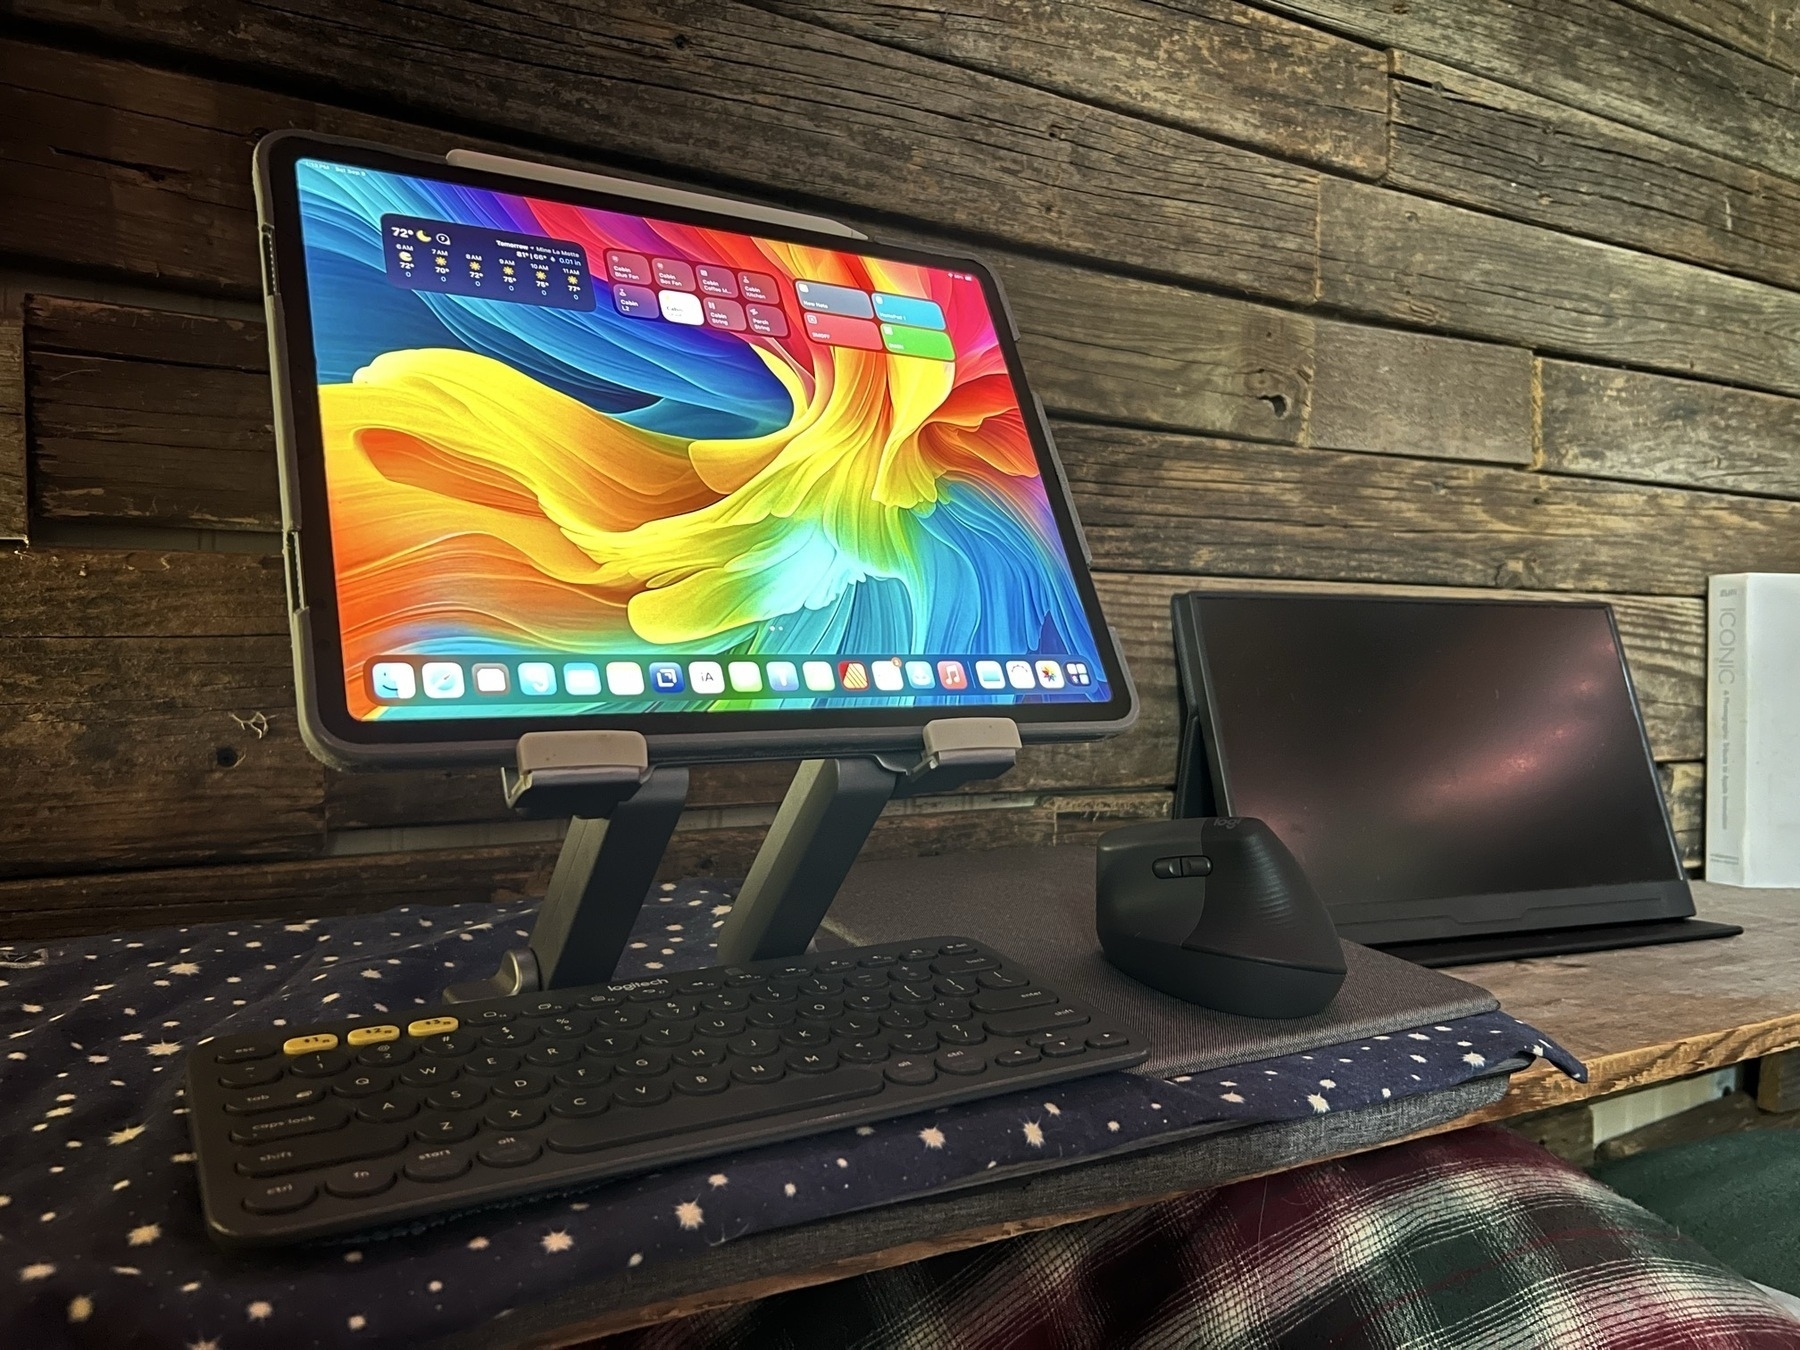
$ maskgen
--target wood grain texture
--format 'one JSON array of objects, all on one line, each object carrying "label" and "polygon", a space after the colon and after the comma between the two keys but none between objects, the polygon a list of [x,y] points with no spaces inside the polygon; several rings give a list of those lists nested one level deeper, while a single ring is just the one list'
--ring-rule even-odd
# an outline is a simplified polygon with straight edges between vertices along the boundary
[{"label": "wood grain texture", "polygon": [[1800,89],[1788,74],[1618,0],[1396,0],[1378,5],[1361,0],[1271,0],[1269,7],[1375,43],[1443,61],[1672,140],[1800,179]]},{"label": "wood grain texture", "polygon": [[1402,323],[1529,346],[1541,353],[1570,355],[1789,392],[1800,392],[1800,294],[1739,278],[1368,185],[1329,178],[1321,196],[1321,298],[1326,304]]},{"label": "wood grain texture", "polygon": [[0,311],[0,540],[25,540],[29,532],[27,488],[26,369],[23,322],[18,315]]},{"label": "wood grain texture", "polygon": [[1551,472],[1800,499],[1800,400],[1695,381],[1546,359],[1539,364],[1542,394],[1541,467]]},{"label": "wood grain texture", "polygon": [[273,556],[200,552],[146,552],[100,549],[25,549],[0,550],[0,639],[142,637],[286,637],[287,629],[281,562]]},{"label": "wood grain texture", "polygon": [[1494,992],[1509,1013],[1552,1036],[1588,1065],[1589,1083],[1580,1085],[1558,1073],[1535,1070],[1517,1076],[1506,1098],[1476,1118],[1516,1115],[1687,1076],[1795,1047],[1800,1037],[1800,892],[1739,889],[1695,882],[1694,893],[1700,918],[1742,924],[1746,933],[1736,938],[1463,967],[1455,973]]},{"label": "wood grain texture", "polygon": [[1754,1098],[1756,1106],[1765,1112],[1792,1112],[1800,1110],[1800,1050],[1786,1050],[1762,1057],[1758,1063],[1758,1078]]},{"label": "wood grain texture", "polygon": [[[1671,823],[1684,868],[1697,874],[1704,865],[1704,836],[1705,820],[1704,797],[1704,763],[1700,762],[1658,764],[1659,780],[1669,812]],[[1704,704],[1695,710],[1699,715],[1694,724],[1694,729],[1703,733]]]},{"label": "wood grain texture", "polygon": [[501,10],[477,0],[444,0],[427,12],[323,0],[276,10],[215,0],[126,9],[79,0],[16,0],[17,15],[260,67],[305,82],[329,68],[334,86],[390,99],[396,62],[405,62],[407,101],[424,114],[485,123],[496,131],[661,165],[776,193],[810,182],[841,204],[1064,254],[1091,253],[1160,273],[1298,301],[1312,298],[1318,174],[1253,152],[724,0],[681,0],[589,11],[524,0]]},{"label": "wood grain texture", "polygon": [[1636,0],[1637,7],[1788,71],[1800,73],[1800,10],[1789,0]]},{"label": "wood grain texture", "polygon": [[959,0],[951,5],[910,0],[831,0],[817,4],[786,0],[750,0],[761,7],[1062,94],[1364,177],[1379,177],[1385,156],[1386,109],[1380,52],[1229,0],[1188,0],[1177,15],[1151,0]]},{"label": "wood grain texture", "polygon": [[1057,432],[1096,565],[1106,568],[1207,574],[1700,596],[1711,573],[1733,569],[1786,571],[1800,566],[1800,503],[1519,472],[1512,469],[1249,444],[1130,430],[1064,424]]},{"label": "wood grain texture", "polygon": [[1531,355],[1527,350],[1321,320],[1316,334],[1313,394],[1306,425],[1306,443],[1317,447],[1521,465],[1532,464],[1534,421]]},{"label": "wood grain texture", "polygon": [[33,508],[42,520],[102,519],[257,530],[279,529],[280,515],[264,328],[261,323],[35,296],[28,306]]},{"label": "wood grain texture", "polygon": [[1800,184],[1410,54],[1394,53],[1392,149],[1385,183],[1513,218],[1793,288],[1800,283]]}]

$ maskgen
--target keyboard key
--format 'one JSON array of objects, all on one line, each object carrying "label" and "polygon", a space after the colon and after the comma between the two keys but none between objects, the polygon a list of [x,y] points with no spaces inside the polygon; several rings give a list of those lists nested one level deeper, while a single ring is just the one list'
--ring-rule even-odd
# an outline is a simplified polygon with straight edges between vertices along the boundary
[{"label": "keyboard key", "polygon": [[938,1038],[930,1028],[921,1030],[900,1032],[891,1037],[892,1049],[903,1054],[929,1054],[938,1048]]},{"label": "keyboard key", "polygon": [[742,1034],[747,1025],[743,1017],[735,1015],[723,1015],[704,1018],[695,1023],[695,1033],[701,1036],[722,1039]]},{"label": "keyboard key", "polygon": [[552,1097],[549,1104],[551,1114],[565,1118],[583,1118],[598,1114],[608,1108],[609,1094],[602,1089],[589,1090],[577,1090],[561,1092]]},{"label": "keyboard key", "polygon": [[460,1024],[458,1017],[444,1015],[424,1018],[411,1021],[407,1027],[407,1035],[416,1038],[428,1038],[451,1034],[458,1031]]},{"label": "keyboard key", "polygon": [[896,964],[897,959],[893,954],[876,953],[858,958],[858,965],[865,968],[879,968],[891,966]]},{"label": "keyboard key", "polygon": [[490,1051],[464,1061],[464,1067],[467,1073],[478,1076],[491,1077],[512,1073],[518,1070],[523,1060],[517,1052],[509,1051]]},{"label": "keyboard key", "polygon": [[543,1095],[550,1090],[551,1080],[549,1074],[536,1070],[523,1070],[510,1075],[503,1075],[493,1080],[492,1089],[496,1096],[517,1099],[531,1098]]},{"label": "keyboard key", "polygon": [[844,987],[843,979],[831,976],[815,976],[801,981],[797,987],[799,994],[804,998],[819,998],[842,993]]},{"label": "keyboard key", "polygon": [[370,1068],[396,1068],[412,1060],[415,1050],[409,1041],[397,1040],[369,1046],[358,1051],[354,1058],[357,1065]]},{"label": "keyboard key", "polygon": [[962,1022],[970,1018],[972,1010],[968,1001],[960,999],[937,998],[925,1007],[926,1015],[934,1022]]},{"label": "keyboard key", "polygon": [[957,956],[969,954],[975,951],[973,944],[965,941],[954,941],[938,947],[939,954],[946,956]]},{"label": "keyboard key", "polygon": [[810,1023],[799,1023],[780,1032],[780,1040],[786,1045],[805,1048],[810,1047],[820,1047],[829,1044],[831,1037],[830,1028]]},{"label": "keyboard key", "polygon": [[634,1113],[610,1113],[605,1117],[558,1126],[547,1136],[550,1149],[565,1153],[581,1153],[618,1147],[645,1139],[660,1138],[672,1133],[804,1110],[878,1094],[882,1089],[881,1077],[866,1069],[841,1069],[829,1075],[796,1075],[777,1082],[740,1086],[715,1098],[677,1097],[665,1111]]},{"label": "keyboard key", "polygon": [[817,963],[815,969],[820,975],[843,975],[856,969],[854,960],[842,958],[828,958]]},{"label": "keyboard key", "polygon": [[686,1067],[703,1067],[722,1063],[725,1058],[725,1051],[716,1044],[702,1043],[677,1050],[672,1056],[674,1063]]},{"label": "keyboard key", "polygon": [[1053,992],[1041,987],[1023,988],[982,994],[971,1000],[971,1005],[975,1011],[983,1013],[1000,1013],[1059,1001]]},{"label": "keyboard key", "polygon": [[880,1016],[881,1025],[890,1029],[903,1030],[916,1030],[924,1027],[928,1019],[923,1011],[913,1008],[903,1008],[895,1007],[883,1012]]},{"label": "keyboard key", "polygon": [[833,1022],[833,1031],[840,1035],[853,1038],[867,1038],[879,1035],[882,1029],[878,1016],[866,1013],[849,1013]]},{"label": "keyboard key", "polygon": [[783,1066],[777,1061],[769,1059],[738,1062],[732,1066],[731,1076],[741,1082],[748,1084],[773,1082],[785,1076]]},{"label": "keyboard key", "polygon": [[977,982],[983,989],[1002,990],[1023,987],[1029,984],[1028,980],[1021,976],[996,970],[982,972],[977,977]]},{"label": "keyboard key", "polygon": [[692,1095],[712,1095],[726,1090],[730,1082],[730,1076],[721,1068],[709,1068],[677,1072],[671,1081],[676,1091]]},{"label": "keyboard key", "polygon": [[890,1000],[886,990],[881,991],[861,992],[848,995],[843,1000],[844,1009],[849,1012],[878,1013],[890,1007]]},{"label": "keyboard key", "polygon": [[713,992],[722,989],[722,980],[706,975],[685,975],[677,978],[677,986],[683,993],[696,994]]},{"label": "keyboard key", "polygon": [[479,1041],[484,1046],[500,1049],[524,1046],[535,1039],[535,1030],[527,1023],[509,1023],[488,1029],[480,1034]]},{"label": "keyboard key", "polygon": [[613,1090],[613,1099],[622,1105],[632,1107],[647,1107],[657,1105],[668,1100],[670,1095],[670,1088],[667,1082],[661,1079],[650,1079],[619,1084]]},{"label": "keyboard key", "polygon": [[360,1098],[386,1092],[394,1085],[394,1074],[377,1070],[364,1070],[339,1079],[332,1086],[333,1095],[348,1098]]},{"label": "keyboard key", "polygon": [[938,1069],[943,1072],[963,1076],[975,1075],[984,1071],[987,1065],[985,1056],[977,1052],[965,1049],[951,1049],[936,1055],[935,1063]]},{"label": "keyboard key", "polygon": [[998,968],[998,962],[988,956],[976,954],[957,954],[944,956],[932,963],[933,970],[937,975],[955,977]]},{"label": "keyboard key", "polygon": [[1113,1031],[1094,1031],[1087,1036],[1086,1043],[1089,1047],[1102,1050],[1123,1048],[1130,1044],[1129,1037]]},{"label": "keyboard key", "polygon": [[349,1122],[349,1114],[345,1107],[332,1103],[323,1103],[309,1108],[292,1111],[265,1120],[250,1122],[234,1127],[230,1133],[233,1141],[242,1144],[257,1144],[340,1129]]},{"label": "keyboard key", "polygon": [[356,1114],[359,1119],[375,1124],[386,1124],[408,1119],[419,1112],[419,1100],[414,1093],[405,1090],[370,1098],[358,1107]]},{"label": "keyboard key", "polygon": [[1063,1058],[1085,1053],[1086,1047],[1080,1036],[1058,1036],[1045,1043],[1041,1048],[1041,1052],[1046,1058]]},{"label": "keyboard key", "polygon": [[300,1035],[288,1038],[282,1045],[282,1052],[291,1057],[296,1057],[336,1050],[340,1040],[335,1033],[314,1033]]},{"label": "keyboard key", "polygon": [[840,1000],[828,998],[811,998],[802,1000],[795,1005],[796,1016],[803,1021],[820,1022],[829,1022],[843,1013],[843,1007]]},{"label": "keyboard key", "polygon": [[925,1005],[933,1001],[937,993],[929,981],[917,983],[896,983],[890,990],[890,997],[895,1004],[914,1005]]},{"label": "keyboard key", "polygon": [[215,1043],[213,1057],[215,1064],[228,1065],[269,1058],[278,1053],[278,1045],[266,1039],[238,1037]]},{"label": "keyboard key", "polygon": [[860,1039],[848,1042],[838,1047],[841,1058],[846,1062],[865,1063],[878,1063],[888,1056],[888,1048],[884,1041],[876,1039]]},{"label": "keyboard key", "polygon": [[634,1030],[645,1025],[648,1020],[648,1013],[640,1006],[621,1006],[601,1011],[595,1018],[595,1027],[612,1030]]},{"label": "keyboard key", "polygon": [[461,1020],[465,1026],[493,1026],[510,1021],[515,1014],[510,1010],[494,1007],[488,1007],[463,1014]]},{"label": "keyboard key", "polygon": [[580,1014],[566,1013],[540,1020],[537,1027],[540,1036],[555,1040],[577,1039],[590,1033],[594,1027],[594,1018]]},{"label": "keyboard key", "polygon": [[465,1148],[434,1146],[420,1149],[407,1158],[403,1166],[404,1173],[409,1179],[419,1182],[442,1182],[455,1179],[467,1172],[471,1165],[471,1153]]},{"label": "keyboard key", "polygon": [[1039,1062],[1041,1058],[1040,1052],[1035,1048],[1027,1047],[1015,1047],[1002,1051],[996,1055],[994,1061],[997,1065],[1008,1067],[1023,1066]]},{"label": "keyboard key", "polygon": [[774,1054],[780,1047],[780,1039],[778,1034],[770,1031],[757,1031],[733,1039],[727,1045],[734,1054],[750,1058],[756,1058]]},{"label": "keyboard key", "polygon": [[895,1083],[910,1086],[922,1086],[935,1081],[937,1075],[935,1067],[930,1060],[914,1056],[892,1060],[884,1069],[885,1076]]},{"label": "keyboard key", "polygon": [[482,1118],[487,1127],[503,1131],[514,1131],[530,1128],[542,1122],[546,1113],[543,1104],[533,1101],[496,1101],[489,1106]]},{"label": "keyboard key", "polygon": [[581,1056],[581,1048],[568,1041],[542,1042],[526,1052],[525,1059],[527,1063],[541,1067],[560,1067],[577,1063]]},{"label": "keyboard key", "polygon": [[575,1088],[596,1086],[606,1082],[611,1076],[610,1066],[590,1061],[576,1066],[558,1070],[553,1077],[560,1086]]},{"label": "keyboard key", "polygon": [[624,1031],[600,1034],[589,1038],[583,1046],[591,1054],[603,1057],[613,1057],[627,1055],[637,1046],[638,1038],[635,1032]]},{"label": "keyboard key", "polygon": [[748,1008],[750,1003],[749,994],[740,990],[727,990],[705,997],[702,1001],[702,1007],[711,1012],[724,1014],[741,1012]]},{"label": "keyboard key", "polygon": [[354,1049],[376,1044],[395,1042],[400,1038],[401,1033],[398,1026],[390,1024],[355,1027],[346,1034],[345,1043]]},{"label": "keyboard key", "polygon": [[291,1086],[287,1087],[241,1092],[224,1103],[225,1113],[236,1115],[247,1115],[306,1106],[318,1101],[326,1094],[322,1086]]},{"label": "keyboard key", "polygon": [[577,1002],[577,1006],[591,1009],[616,1007],[622,1001],[619,995],[603,990],[597,990],[581,997]]},{"label": "keyboard key", "polygon": [[337,1169],[326,1176],[324,1184],[328,1193],[344,1198],[361,1198],[382,1193],[394,1184],[397,1176],[393,1167],[381,1164],[355,1164]]},{"label": "keyboard key", "polygon": [[429,1093],[426,1098],[426,1106],[435,1111],[446,1112],[471,1110],[481,1105],[487,1098],[487,1090],[476,1081],[465,1081],[440,1088]]},{"label": "keyboard key", "polygon": [[301,1179],[290,1179],[266,1184],[252,1189],[243,1199],[243,1208],[252,1214],[275,1215],[294,1212],[312,1203],[317,1198],[317,1187],[313,1182]]},{"label": "keyboard key", "polygon": [[1087,1014],[1066,1006],[1049,1006],[1024,1009],[985,1019],[986,1029],[993,1035],[1015,1037],[1037,1031],[1059,1029],[1083,1025],[1090,1020]]},{"label": "keyboard key", "polygon": [[481,1147],[477,1155],[478,1160],[485,1165],[495,1167],[517,1167],[535,1161],[542,1152],[541,1145],[531,1139],[509,1134],[495,1139]]},{"label": "keyboard key", "polygon": [[922,947],[914,947],[907,949],[899,954],[898,959],[904,963],[915,963],[928,962],[937,953],[933,949]]},{"label": "keyboard key", "polygon": [[787,1068],[797,1073],[816,1074],[830,1072],[838,1067],[839,1058],[836,1052],[830,1049],[798,1051],[788,1056],[785,1062]]},{"label": "keyboard key", "polygon": [[928,960],[903,961],[892,968],[891,974],[894,980],[907,983],[930,982],[933,976]]},{"label": "keyboard key", "polygon": [[940,1039],[946,1043],[957,1045],[973,1045],[982,1043],[986,1038],[982,1028],[973,1022],[956,1021],[937,1024],[935,1030]]},{"label": "keyboard key", "polygon": [[846,987],[852,991],[867,992],[885,991],[890,981],[885,972],[864,971],[850,976],[845,981]]},{"label": "keyboard key", "polygon": [[436,1116],[414,1127],[414,1136],[422,1142],[431,1143],[459,1142],[473,1137],[478,1131],[478,1120],[471,1116]]},{"label": "keyboard key", "polygon": [[415,1087],[431,1087],[446,1083],[457,1077],[457,1066],[443,1061],[427,1061],[409,1067],[400,1073],[400,1083]]},{"label": "keyboard key", "polygon": [[353,1126],[348,1129],[321,1137],[268,1146],[236,1158],[235,1167],[240,1174],[252,1177],[267,1177],[317,1169],[343,1163],[387,1156],[400,1151],[407,1144],[407,1134],[401,1129]]},{"label": "keyboard key", "polygon": [[259,1062],[250,1062],[225,1069],[218,1077],[219,1086],[235,1089],[263,1086],[276,1082],[284,1075],[281,1062],[264,1060]]},{"label": "keyboard key", "polygon": [[689,1021],[698,1014],[698,1001],[690,998],[677,998],[664,1000],[649,1006],[648,1012],[653,1020],[672,1021]]},{"label": "keyboard key", "polygon": [[331,1077],[348,1068],[350,1063],[349,1056],[340,1050],[302,1055],[289,1061],[288,1066],[291,1072],[298,1076],[310,1078]]},{"label": "keyboard key", "polygon": [[755,990],[751,996],[753,1005],[783,1005],[793,1003],[798,997],[796,989],[790,984],[779,984],[771,983]]},{"label": "keyboard key", "polygon": [[457,1032],[426,1038],[419,1042],[420,1049],[426,1054],[443,1057],[459,1057],[467,1054],[477,1046],[477,1039],[474,1034],[467,1032]]},{"label": "keyboard key", "polygon": [[627,996],[632,1003],[650,1003],[662,1001],[668,997],[671,988],[667,981],[659,980],[631,990]]},{"label": "keyboard key", "polygon": [[668,1023],[654,1026],[644,1032],[640,1040],[641,1045],[656,1048],[669,1048],[685,1044],[692,1039],[693,1032],[689,1025],[678,1023]]},{"label": "keyboard key", "polygon": [[975,980],[964,977],[945,977],[934,980],[934,986],[939,995],[948,998],[969,998],[980,992],[980,987]]},{"label": "keyboard key", "polygon": [[670,1056],[666,1051],[656,1050],[644,1050],[629,1058],[619,1061],[615,1067],[617,1072],[622,1075],[643,1078],[660,1076],[666,1072],[670,1063]]}]

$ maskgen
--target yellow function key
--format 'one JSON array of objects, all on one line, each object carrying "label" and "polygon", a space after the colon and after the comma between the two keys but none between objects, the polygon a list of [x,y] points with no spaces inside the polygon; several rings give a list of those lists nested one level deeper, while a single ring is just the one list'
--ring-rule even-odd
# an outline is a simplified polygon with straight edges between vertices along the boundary
[{"label": "yellow function key", "polygon": [[416,1020],[410,1023],[407,1028],[408,1035],[415,1037],[426,1037],[456,1032],[460,1025],[457,1018],[448,1016],[440,1016]]},{"label": "yellow function key", "polygon": [[337,1035],[330,1033],[316,1033],[292,1037],[283,1042],[283,1052],[291,1057],[312,1053],[329,1051],[335,1049],[339,1043]]},{"label": "yellow function key", "polygon": [[347,1033],[345,1040],[349,1046],[356,1047],[387,1042],[398,1039],[401,1033],[397,1025],[375,1025],[355,1028]]}]

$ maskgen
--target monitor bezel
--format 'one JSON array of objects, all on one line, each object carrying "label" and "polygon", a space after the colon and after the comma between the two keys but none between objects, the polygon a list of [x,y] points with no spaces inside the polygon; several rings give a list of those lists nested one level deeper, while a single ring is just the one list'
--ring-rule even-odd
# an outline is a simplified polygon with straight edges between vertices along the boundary
[{"label": "monitor bezel", "polygon": [[1252,600],[1260,603],[1327,600],[1365,603],[1497,607],[1570,607],[1601,611],[1607,624],[1635,726],[1644,767],[1663,825],[1669,875],[1637,881],[1385,901],[1326,901],[1342,937],[1371,945],[1693,916],[1695,906],[1613,607],[1602,599],[1462,595],[1437,597],[1355,590],[1262,590],[1222,588],[1182,593],[1173,598],[1172,624],[1176,637],[1198,669],[1182,672],[1183,719],[1195,728],[1202,746],[1187,745],[1190,752],[1203,750],[1205,782],[1192,781],[1199,764],[1184,761],[1177,809],[1203,802],[1220,815],[1235,815],[1250,809],[1232,791],[1229,758],[1220,742],[1221,711],[1211,668],[1212,653],[1203,607],[1213,600]]},{"label": "monitor bezel", "polygon": [[[900,752],[918,747],[926,723],[947,718],[1012,718],[1026,742],[1093,739],[1123,732],[1137,719],[1138,702],[1116,633],[1106,624],[1090,572],[1090,559],[1043,411],[1025,381],[1011,313],[996,275],[980,260],[712,213],[475,167],[367,142],[295,131],[267,135],[255,149],[255,176],[283,504],[284,548],[302,734],[317,756],[342,767],[391,767],[412,764],[505,762],[525,732],[627,729],[644,733],[654,762],[678,763],[836,753]],[[357,720],[349,711],[337,619],[335,575],[296,168],[306,157],[908,263],[969,272],[979,279],[1064,550],[1112,696],[1106,701],[950,706]]]}]

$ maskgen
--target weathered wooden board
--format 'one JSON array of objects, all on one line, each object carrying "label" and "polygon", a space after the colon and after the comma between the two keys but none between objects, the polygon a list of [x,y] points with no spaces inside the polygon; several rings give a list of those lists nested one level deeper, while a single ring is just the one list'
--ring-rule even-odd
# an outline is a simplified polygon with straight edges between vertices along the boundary
[{"label": "weathered wooden board", "polygon": [[1316,333],[1313,396],[1306,427],[1306,441],[1315,447],[1528,465],[1533,461],[1534,417],[1531,356],[1527,350],[1321,320]]},{"label": "weathered wooden board", "polygon": [[963,0],[950,4],[922,5],[905,0],[755,0],[761,7],[1091,102],[1364,177],[1379,177],[1385,154],[1387,98],[1381,86],[1381,54],[1367,47],[1228,0],[1191,0],[1176,11],[1147,0]]},{"label": "weathered wooden board", "polygon": [[1800,11],[1788,0],[1636,0],[1637,7],[1791,72],[1800,72]]},{"label": "weathered wooden board", "polygon": [[1106,568],[1187,573],[1699,596],[1712,572],[1800,569],[1800,503],[1519,472],[1512,469],[1259,445],[1063,423],[1058,438],[1096,562]]},{"label": "weathered wooden board", "polygon": [[1394,53],[1392,145],[1385,183],[1520,220],[1793,288],[1800,283],[1800,184],[1410,54]]},{"label": "weathered wooden board", "polygon": [[0,313],[0,540],[24,540],[28,535],[27,470],[28,451],[25,412],[25,371],[24,332],[22,320],[17,314]]},{"label": "weathered wooden board", "polygon": [[[330,857],[295,862],[189,867],[0,881],[0,938],[47,936],[227,919],[289,918],[380,909],[398,905],[505,901],[543,893],[556,854],[555,842]],[[892,858],[966,849],[1088,841],[1114,825],[1168,814],[1167,792],[1023,796],[999,806],[984,804],[967,809],[894,809],[878,823],[863,856]],[[684,829],[677,830],[661,876],[741,876],[761,839],[761,829]]]},{"label": "weathered wooden board", "polygon": [[1740,278],[1361,183],[1327,178],[1321,194],[1321,300],[1329,305],[1402,323],[1529,346],[1541,353],[1569,355],[1788,392],[1800,392],[1800,294]]},{"label": "weathered wooden board", "polygon": [[279,10],[211,0],[132,10],[93,6],[81,0],[18,0],[15,14],[262,68],[310,83],[326,68],[334,86],[391,101],[397,62],[405,64],[405,101],[422,112],[603,155],[652,162],[782,194],[803,182],[838,203],[1061,253],[1090,253],[1143,269],[1294,300],[1311,299],[1315,275],[1317,172],[1168,127],[724,0],[672,0],[620,10],[574,10],[526,1],[503,13],[475,0],[443,0],[428,13],[348,3]]},{"label": "weathered wooden board", "polygon": [[1644,373],[1550,360],[1539,362],[1542,393],[1541,466],[1553,472],[1800,499],[1800,399]]},{"label": "weathered wooden board", "polygon": [[31,413],[33,510],[40,519],[128,519],[141,522],[268,530],[278,528],[280,519],[264,329],[260,323],[33,296],[27,314],[31,344],[27,380]]},{"label": "weathered wooden board", "polygon": [[1659,777],[1684,866],[1697,873],[1704,865],[1704,764],[1696,762],[1659,765]]},{"label": "weathered wooden board", "polygon": [[287,630],[281,562],[274,556],[203,552],[151,552],[14,548],[0,551],[0,641],[27,638],[177,637],[285,637]]},{"label": "weathered wooden board", "polygon": [[1800,87],[1783,72],[1618,0],[1405,0],[1375,5],[1362,0],[1271,0],[1269,7],[1375,43],[1435,58],[1599,115],[1737,160],[1800,179]]}]

